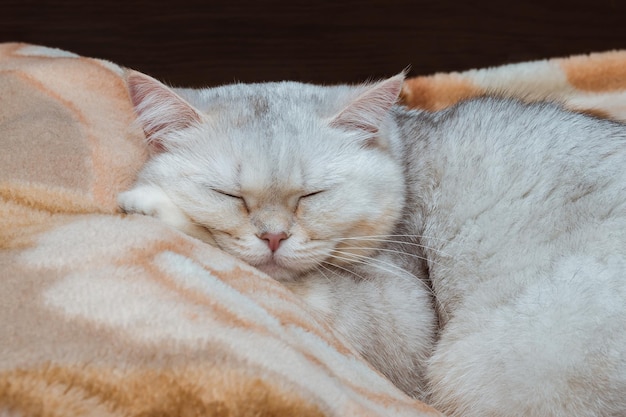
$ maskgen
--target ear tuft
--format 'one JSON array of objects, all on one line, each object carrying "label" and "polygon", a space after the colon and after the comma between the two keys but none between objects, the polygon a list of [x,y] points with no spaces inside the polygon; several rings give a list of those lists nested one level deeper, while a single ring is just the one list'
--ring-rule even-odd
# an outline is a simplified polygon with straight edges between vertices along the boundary
[{"label": "ear tuft", "polygon": [[170,132],[184,129],[199,122],[201,118],[199,114],[194,108],[171,89],[155,79],[139,72],[130,70],[126,78],[130,96],[140,124],[143,129],[152,150],[156,152],[162,152],[166,146],[163,140],[164,135]]},{"label": "ear tuft", "polygon": [[397,101],[404,82],[405,72],[401,73],[375,84],[354,100],[336,116],[331,122],[331,126],[341,128],[348,130],[357,130],[370,134],[374,134],[378,132],[382,123],[392,107]]}]

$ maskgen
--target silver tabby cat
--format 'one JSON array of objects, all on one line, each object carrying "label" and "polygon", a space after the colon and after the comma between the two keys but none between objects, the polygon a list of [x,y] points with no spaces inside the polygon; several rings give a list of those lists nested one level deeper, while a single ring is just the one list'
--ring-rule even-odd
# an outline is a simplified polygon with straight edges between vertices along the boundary
[{"label": "silver tabby cat", "polygon": [[409,394],[424,399],[450,416],[626,416],[626,128],[619,124],[569,112],[549,103],[529,104],[497,98],[474,99],[435,114],[406,109],[395,104],[403,82],[403,74],[378,83],[358,86],[318,86],[289,82],[174,90],[140,73],[128,75],[129,90],[152,152],[133,189],[118,196],[123,210],[155,216],[183,231],[227,251],[272,276],[303,297],[379,370]]}]

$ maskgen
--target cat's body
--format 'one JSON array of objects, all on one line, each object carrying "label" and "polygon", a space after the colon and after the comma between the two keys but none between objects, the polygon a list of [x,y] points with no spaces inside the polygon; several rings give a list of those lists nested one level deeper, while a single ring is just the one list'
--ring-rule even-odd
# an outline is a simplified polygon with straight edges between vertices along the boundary
[{"label": "cat's body", "polygon": [[[318,87],[290,83],[228,87],[203,91],[179,90],[199,111],[139,75],[129,81],[140,119],[159,153],[141,173],[137,188],[119,197],[125,210],[157,215],[169,223],[235,254],[284,282],[319,311],[377,367],[408,393],[418,396],[426,389],[428,401],[452,416],[626,416],[626,265],[626,129],[618,124],[570,113],[550,104],[523,104],[514,101],[488,98],[470,101],[433,115],[393,106],[403,79],[399,76],[370,87]],[[427,282],[432,285],[438,318],[435,314]],[[433,346],[436,323],[440,323],[438,342]],[[157,102],[170,103],[157,110]],[[235,203],[227,198],[244,198]]]},{"label": "cat's body", "polygon": [[456,415],[506,416],[509,409],[519,416],[626,416],[626,196],[626,127],[566,112],[550,104],[525,105],[512,101],[486,99],[464,103],[434,116],[398,112],[405,137],[410,137],[408,157],[414,212],[404,233],[418,235],[429,263],[429,274],[441,314],[442,330],[427,372],[432,404]]}]

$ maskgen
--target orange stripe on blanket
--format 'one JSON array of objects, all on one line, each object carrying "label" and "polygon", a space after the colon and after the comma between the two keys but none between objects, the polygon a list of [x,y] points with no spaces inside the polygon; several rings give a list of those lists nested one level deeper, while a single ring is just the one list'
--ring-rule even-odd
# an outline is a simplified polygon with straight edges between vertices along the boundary
[{"label": "orange stripe on blanket", "polygon": [[[194,243],[188,239],[176,238],[170,238],[166,240],[146,243],[143,247],[130,250],[127,257],[116,262],[117,266],[128,265],[139,265],[144,269],[149,272],[151,277],[170,292],[177,295],[186,301],[187,305],[199,304],[211,310],[212,316],[223,322],[270,337],[267,328],[251,320],[246,320],[241,316],[229,310],[227,306],[203,292],[182,286],[167,272],[153,262],[159,255],[165,252],[177,254],[186,259],[194,259]],[[331,333],[330,328],[324,325],[320,327],[315,321],[306,321],[304,317],[295,313],[292,308],[281,308],[301,301],[288,290],[270,279],[264,279],[251,272],[244,270],[237,266],[227,271],[221,271],[206,264],[198,263],[198,266],[217,278],[251,301],[255,301],[283,324],[297,326],[315,335],[341,354],[347,356],[354,355],[353,351],[337,341]],[[300,308],[307,308],[306,303],[301,303]],[[312,362],[316,358],[308,357]]]},{"label": "orange stripe on blanket", "polygon": [[449,74],[437,74],[430,76],[423,76],[407,79],[401,93],[401,102],[410,107],[433,111],[440,110],[450,106],[462,100],[482,95],[484,94],[484,90],[467,79],[455,73]]},{"label": "orange stripe on blanket", "polygon": [[69,416],[188,416],[255,416],[262,415],[280,417],[320,417],[325,415],[312,398],[304,398],[304,393],[288,388],[286,381],[272,381],[255,376],[250,372],[207,364],[202,365],[194,364],[192,368],[178,367],[158,369],[147,367],[107,368],[81,364],[77,366],[44,365],[34,368],[0,373],[0,413],[8,411],[17,415],[60,417]]},{"label": "orange stripe on blanket", "polygon": [[0,198],[22,206],[26,208],[49,212],[52,214],[76,214],[99,213],[113,213],[114,211],[102,207],[95,202],[90,201],[89,197],[79,192],[56,186],[33,183],[2,181],[0,184]]},{"label": "orange stripe on blanket", "polygon": [[593,92],[607,92],[626,89],[626,51],[611,51],[613,52],[596,53],[588,55],[574,56],[569,58],[555,59],[565,73],[569,82],[574,87],[581,90]]},{"label": "orange stripe on blanket", "polygon": [[56,186],[50,186],[34,183],[0,181],[0,249],[18,248],[30,244],[33,234],[52,228],[58,222],[62,222],[58,215],[66,214],[70,215],[107,212],[83,194],[70,189]]}]

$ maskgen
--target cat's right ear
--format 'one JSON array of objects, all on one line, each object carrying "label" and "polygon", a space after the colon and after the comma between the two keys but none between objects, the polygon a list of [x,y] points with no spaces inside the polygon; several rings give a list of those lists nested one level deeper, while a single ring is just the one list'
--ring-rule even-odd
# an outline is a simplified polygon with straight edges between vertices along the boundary
[{"label": "cat's right ear", "polygon": [[164,138],[168,133],[186,128],[200,122],[201,117],[195,109],[170,88],[153,78],[139,72],[130,70],[126,76],[127,83],[131,100],[134,106],[138,121],[142,127],[152,151],[156,153],[161,152],[167,148]]},{"label": "cat's right ear", "polygon": [[380,128],[384,120],[388,115],[391,108],[397,101],[403,85],[406,73],[402,72],[401,73],[373,85],[354,100],[335,117],[331,122],[331,126],[351,130],[355,130],[360,131],[367,135],[375,135]]}]

